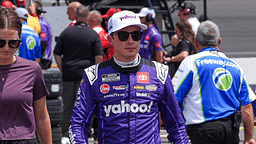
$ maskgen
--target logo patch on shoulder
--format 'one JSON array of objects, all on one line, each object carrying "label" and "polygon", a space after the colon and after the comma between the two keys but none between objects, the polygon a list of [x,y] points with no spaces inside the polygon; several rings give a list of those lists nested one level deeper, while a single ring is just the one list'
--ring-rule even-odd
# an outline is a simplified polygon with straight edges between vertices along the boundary
[{"label": "logo patch on shoulder", "polygon": [[100,91],[104,94],[109,92],[110,88],[111,87],[107,84],[102,84],[100,87]]},{"label": "logo patch on shoulder", "polygon": [[109,74],[103,74],[102,77],[102,82],[109,82],[116,81],[120,81],[120,73],[113,73]]},{"label": "logo patch on shoulder", "polygon": [[149,79],[149,73],[147,72],[137,72],[137,82],[140,83],[149,83],[150,82]]},{"label": "logo patch on shoulder", "polygon": [[160,48],[161,45],[160,42],[155,42],[155,46],[156,48]]},{"label": "logo patch on shoulder", "polygon": [[150,35],[146,35],[145,40],[149,40],[150,39]]},{"label": "logo patch on shoulder", "polygon": [[47,36],[45,32],[41,32],[43,33],[40,33],[40,37],[42,38],[46,38]]}]

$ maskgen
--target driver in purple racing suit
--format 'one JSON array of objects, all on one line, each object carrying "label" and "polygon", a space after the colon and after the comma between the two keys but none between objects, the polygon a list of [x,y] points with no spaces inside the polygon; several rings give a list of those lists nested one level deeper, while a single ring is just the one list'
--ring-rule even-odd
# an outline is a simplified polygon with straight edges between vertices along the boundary
[{"label": "driver in purple racing suit", "polygon": [[88,144],[88,139],[87,135],[92,116],[95,114],[99,124],[98,139],[99,144],[119,143],[123,144],[127,143],[132,144],[136,143],[147,144],[161,144],[159,118],[159,112],[161,112],[163,121],[169,134],[168,139],[176,144],[188,144],[188,138],[185,127],[183,118],[174,93],[172,83],[168,71],[168,66],[162,64],[154,61],[150,61],[140,57],[139,53],[140,41],[142,35],[141,30],[145,30],[147,26],[141,23],[139,17],[134,13],[130,11],[121,11],[112,16],[108,23],[109,32],[108,41],[114,46],[115,54],[113,58],[100,64],[94,65],[86,69],[78,92],[74,107],[69,129],[69,139],[72,144]]}]

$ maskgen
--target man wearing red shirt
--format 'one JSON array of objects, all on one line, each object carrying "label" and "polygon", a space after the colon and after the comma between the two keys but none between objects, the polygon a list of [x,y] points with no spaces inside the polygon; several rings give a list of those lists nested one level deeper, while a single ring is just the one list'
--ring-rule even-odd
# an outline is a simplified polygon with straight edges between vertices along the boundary
[{"label": "man wearing red shirt", "polygon": [[107,39],[108,34],[105,30],[101,25],[102,21],[102,17],[100,12],[96,10],[94,10],[90,12],[88,23],[90,27],[98,33],[100,37],[102,45],[103,52],[104,54],[103,61],[105,61],[112,58],[115,52],[113,46],[109,44],[108,40]]}]

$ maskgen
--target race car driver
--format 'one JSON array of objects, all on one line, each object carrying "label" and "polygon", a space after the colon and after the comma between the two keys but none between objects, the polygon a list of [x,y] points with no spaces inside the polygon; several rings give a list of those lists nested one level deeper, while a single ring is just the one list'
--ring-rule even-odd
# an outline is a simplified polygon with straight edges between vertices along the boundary
[{"label": "race car driver", "polygon": [[147,26],[141,23],[139,18],[134,12],[128,11],[122,11],[113,15],[108,22],[109,33],[108,37],[108,41],[114,46],[115,54],[113,58],[100,64],[94,65],[86,69],[82,80],[80,86],[75,103],[69,129],[69,139],[72,144],[79,143],[88,143],[87,132],[93,115],[95,114],[99,124],[98,139],[98,144],[109,143],[140,143],[147,144],[152,143],[157,144],[161,143],[158,113],[161,112],[163,121],[169,134],[168,139],[176,144],[188,144],[188,139],[182,115],[173,91],[172,83],[169,75],[167,66],[157,62],[144,59],[139,56],[140,40],[142,35],[141,30],[145,30]]}]

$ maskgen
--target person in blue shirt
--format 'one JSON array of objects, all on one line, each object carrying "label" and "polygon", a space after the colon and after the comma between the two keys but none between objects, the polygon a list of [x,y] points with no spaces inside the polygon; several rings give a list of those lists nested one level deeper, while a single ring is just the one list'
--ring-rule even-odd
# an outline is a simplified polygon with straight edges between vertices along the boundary
[{"label": "person in blue shirt", "polygon": [[219,27],[214,23],[210,21],[206,21],[201,23],[198,29],[195,41],[196,50],[197,54],[191,55],[185,58],[180,65],[172,80],[176,97],[182,110],[186,125],[190,128],[188,134],[193,144],[239,144],[239,123],[241,116],[243,122],[245,139],[244,143],[255,144],[254,135],[254,120],[253,111],[251,103],[256,99],[255,95],[247,83],[243,72],[241,68],[237,63],[230,59],[218,49],[221,42]]},{"label": "person in blue shirt", "polygon": [[23,58],[30,60],[36,61],[38,63],[40,62],[41,56],[41,44],[39,36],[27,23],[28,13],[28,11],[24,8],[23,8],[20,7],[15,10],[18,14],[22,23],[22,33],[21,40],[22,42],[20,48],[18,49],[16,54]]}]

